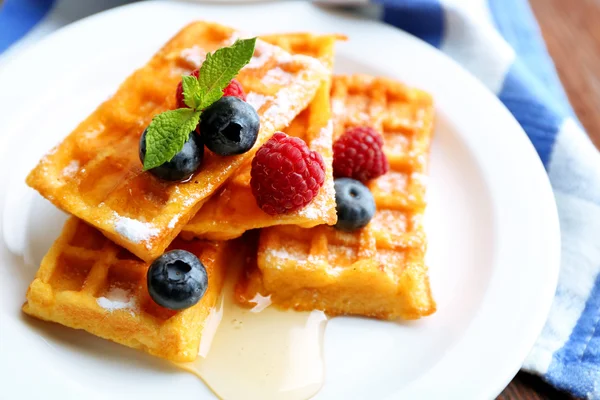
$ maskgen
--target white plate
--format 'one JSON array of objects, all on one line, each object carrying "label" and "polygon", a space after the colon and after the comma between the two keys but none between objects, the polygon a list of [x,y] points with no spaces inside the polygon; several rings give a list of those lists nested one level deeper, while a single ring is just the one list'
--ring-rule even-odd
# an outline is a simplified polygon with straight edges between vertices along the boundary
[{"label": "white plate", "polygon": [[194,377],[142,353],[69,329],[23,317],[19,308],[41,258],[59,232],[64,216],[24,184],[23,180],[38,158],[115,90],[120,82],[135,68],[142,65],[169,38],[186,23],[195,19],[214,20],[256,33],[301,30],[347,33],[351,40],[339,45],[336,60],[337,72],[358,72],[395,77],[432,92],[436,100],[438,117],[433,150],[427,215],[430,244],[428,255],[433,291],[440,310],[433,316],[417,322],[397,324],[354,318],[336,318],[328,324],[325,347],[327,382],[317,397],[323,399],[389,398],[466,399],[493,398],[514,376],[542,327],[554,293],[559,265],[559,231],[553,196],[542,165],[522,129],[498,100],[471,76],[432,47],[392,27],[333,13],[301,2],[237,6],[143,2],[102,13],[66,27],[16,57],[0,71],[0,148],[6,152],[0,159],[0,184],[5,246],[0,244],[0,291],[1,339],[0,373],[3,394],[12,393],[7,398],[62,397],[137,398],[153,399],[210,397],[210,392]]}]

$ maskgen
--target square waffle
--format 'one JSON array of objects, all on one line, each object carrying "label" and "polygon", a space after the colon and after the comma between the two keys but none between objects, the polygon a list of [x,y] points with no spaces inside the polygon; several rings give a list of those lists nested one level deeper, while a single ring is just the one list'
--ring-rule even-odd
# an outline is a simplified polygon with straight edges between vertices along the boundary
[{"label": "square waffle", "polygon": [[[230,44],[240,35],[234,30],[220,25],[204,22],[195,22],[184,28],[173,38],[143,67],[132,74],[112,97],[102,104],[61,143],[43,158],[27,178],[27,183],[60,208],[99,228],[106,236],[146,261],[152,260],[161,254],[208,197],[242,165],[253,157],[255,152],[275,131],[283,129],[305,108],[314,96],[322,81],[330,72],[320,61],[304,55],[292,55],[278,47],[259,40],[253,58],[237,77],[250,98],[265,98],[258,108],[261,126],[256,146],[250,151],[239,156],[222,157],[206,152],[202,167],[189,181],[176,183],[163,181],[143,170],[138,154],[140,135],[156,114],[175,107],[175,89],[182,76],[200,65],[206,53]],[[274,72],[287,82],[282,86],[266,78]]]},{"label": "square waffle", "polygon": [[432,298],[424,258],[427,243],[422,224],[422,219],[425,206],[425,183],[429,150],[432,134],[434,111],[431,96],[424,92],[388,79],[357,75],[333,77],[331,97],[334,120],[334,137],[339,137],[348,127],[369,125],[383,134],[384,149],[390,165],[388,173],[368,183],[378,208],[374,217],[366,227],[356,232],[346,233],[324,225],[309,229],[293,226],[278,226],[261,230],[258,248],[257,264],[238,285],[236,292],[239,302],[249,302],[257,292],[270,296],[273,303],[282,307],[302,310],[321,309],[331,315],[353,314],[386,319],[414,319],[434,313],[436,306]]},{"label": "square waffle", "polygon": [[[304,111],[300,113],[284,131],[289,135],[299,137],[305,141],[310,149],[320,153],[326,165],[326,176],[324,185],[313,201],[304,209],[285,215],[271,216],[262,211],[257,205],[250,186],[251,159],[246,163],[223,187],[204,204],[200,210],[183,229],[181,233],[184,238],[198,237],[215,240],[225,240],[238,237],[248,230],[282,224],[289,224],[307,227],[311,227],[321,224],[334,224],[337,219],[335,207],[335,195],[333,187],[332,166],[332,137],[333,133],[330,108],[330,89],[331,81],[329,75],[322,83],[315,97]],[[333,50],[337,35],[316,36],[309,34],[300,34],[278,35],[260,37],[265,41],[279,46],[293,54],[304,54],[317,58],[331,70],[333,66]]]},{"label": "square waffle", "polygon": [[197,255],[206,267],[209,281],[208,288],[202,299],[194,306],[179,312],[159,307],[149,296],[146,283],[147,264],[129,252],[110,241],[96,229],[71,216],[67,222],[62,233],[44,258],[34,280],[29,287],[23,309],[25,313],[44,320],[55,322],[72,328],[85,330],[100,337],[134,348],[143,350],[153,355],[178,362],[192,361],[197,357],[203,324],[221,293],[226,267],[227,244],[222,242],[196,241],[187,242],[176,238],[171,247],[189,251]]}]

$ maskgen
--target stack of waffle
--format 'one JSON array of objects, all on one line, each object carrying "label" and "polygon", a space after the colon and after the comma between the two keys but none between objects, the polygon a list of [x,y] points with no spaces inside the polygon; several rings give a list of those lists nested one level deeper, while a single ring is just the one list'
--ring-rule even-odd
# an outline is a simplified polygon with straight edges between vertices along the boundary
[{"label": "stack of waffle", "polygon": [[[139,137],[154,115],[175,107],[175,89],[181,77],[199,66],[207,53],[232,43],[238,34],[235,30],[212,23],[195,22],[180,31],[146,65],[132,74],[114,95],[82,122],[63,142],[45,156],[29,176],[26,182],[58,207],[73,215],[46,256],[29,288],[24,313],[80,330],[177,362],[192,361],[197,357],[203,326],[222,289],[234,240],[250,229],[260,229],[256,260],[238,282],[235,298],[242,306],[257,293],[270,297],[276,306],[301,310],[320,309],[331,315],[352,314],[387,319],[418,318],[435,312],[424,261],[426,239],[422,228],[427,160],[432,131],[433,109],[430,95],[391,80],[364,76],[332,76],[334,48],[338,35],[284,34],[260,37],[252,60],[237,76],[262,123],[254,149],[240,156],[223,157],[207,154],[200,170],[187,182],[165,182],[144,171],[138,157]],[[303,139],[310,149],[320,153],[326,165],[325,183],[313,201],[299,212],[270,217],[257,206],[250,188],[250,164],[255,153],[277,130]],[[382,133],[391,171],[368,184],[378,206],[375,216],[367,227],[349,234],[330,227],[337,221],[332,169],[332,142],[349,127],[367,125]],[[150,263],[168,249],[184,249],[196,254],[208,270],[208,290],[199,303],[183,311],[172,311],[156,305],[147,292],[146,273]]]}]

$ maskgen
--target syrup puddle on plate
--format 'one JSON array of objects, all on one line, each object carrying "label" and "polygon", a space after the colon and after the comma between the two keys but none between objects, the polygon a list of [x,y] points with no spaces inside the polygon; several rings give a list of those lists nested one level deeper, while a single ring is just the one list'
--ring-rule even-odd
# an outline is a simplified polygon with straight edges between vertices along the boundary
[{"label": "syrup puddle on plate", "polygon": [[271,306],[269,297],[255,296],[256,304],[252,309],[242,308],[234,301],[234,288],[241,269],[229,271],[223,292],[217,305],[211,312],[206,322],[197,360],[191,363],[177,364],[181,368],[196,375],[206,383],[217,396],[225,400],[248,399],[275,400],[303,400],[311,398],[321,389],[324,379],[323,341],[327,318],[323,311],[301,312],[279,310]]}]

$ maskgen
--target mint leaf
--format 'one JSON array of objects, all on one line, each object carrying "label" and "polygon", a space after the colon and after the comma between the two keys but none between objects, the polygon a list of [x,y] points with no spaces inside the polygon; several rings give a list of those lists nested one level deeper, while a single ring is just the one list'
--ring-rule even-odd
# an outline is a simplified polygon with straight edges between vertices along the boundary
[{"label": "mint leaf", "polygon": [[192,109],[183,108],[164,112],[155,116],[149,126],[146,135],[146,153],[144,161],[144,170],[149,170],[169,161],[182,149],[190,134],[196,127],[199,121],[200,111],[196,111]]},{"label": "mint leaf", "polygon": [[254,52],[256,37],[249,39],[238,39],[232,46],[219,49],[212,54],[209,53],[201,66],[198,80],[202,94],[199,109],[204,109],[222,97],[224,89],[228,84],[250,60]]},{"label": "mint leaf", "polygon": [[199,82],[197,78],[191,75],[182,76],[182,84],[184,101],[187,106],[193,109],[196,109],[200,103],[201,93]]},{"label": "mint leaf", "polygon": [[199,123],[201,111],[222,97],[224,89],[228,84],[250,60],[254,52],[256,38],[248,39],[237,40],[232,46],[219,49],[212,54],[208,54],[200,70],[198,79],[193,76],[182,76],[182,85],[184,102],[189,108],[183,108],[167,111],[157,115],[153,119],[147,130],[146,137],[146,152],[143,166],[145,171],[161,165],[171,160],[182,149],[190,134]]}]

